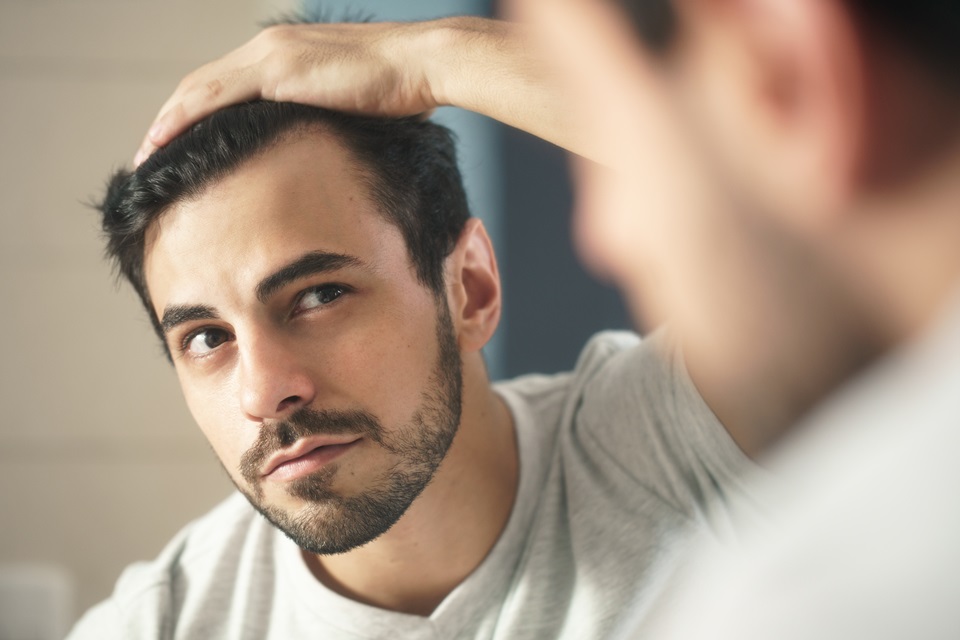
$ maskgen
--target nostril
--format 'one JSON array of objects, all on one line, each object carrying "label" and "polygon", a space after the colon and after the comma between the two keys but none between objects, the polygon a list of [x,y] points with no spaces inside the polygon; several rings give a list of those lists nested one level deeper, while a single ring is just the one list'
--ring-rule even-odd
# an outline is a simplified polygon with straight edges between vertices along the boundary
[{"label": "nostril", "polygon": [[280,402],[278,406],[278,411],[282,411],[299,404],[302,402],[302,398],[299,396],[289,396]]}]

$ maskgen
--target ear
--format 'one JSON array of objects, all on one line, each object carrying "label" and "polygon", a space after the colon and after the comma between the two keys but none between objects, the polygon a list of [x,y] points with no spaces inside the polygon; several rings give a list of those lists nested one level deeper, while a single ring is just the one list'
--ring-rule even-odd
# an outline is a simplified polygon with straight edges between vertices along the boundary
[{"label": "ear", "polygon": [[489,238],[481,220],[472,217],[466,224],[454,249],[445,261],[445,271],[448,302],[452,319],[458,338],[458,343],[462,352],[473,352],[481,350],[491,338],[499,323],[502,303],[500,279],[495,255]]},{"label": "ear", "polygon": [[862,35],[847,3],[834,0],[774,1],[769,0],[693,0],[681,2],[684,30],[679,55],[684,89],[692,92],[687,102],[700,117],[706,139],[736,185],[772,211],[785,213],[802,226],[816,225],[829,219],[832,213],[845,209],[856,188],[865,159],[866,79]]}]

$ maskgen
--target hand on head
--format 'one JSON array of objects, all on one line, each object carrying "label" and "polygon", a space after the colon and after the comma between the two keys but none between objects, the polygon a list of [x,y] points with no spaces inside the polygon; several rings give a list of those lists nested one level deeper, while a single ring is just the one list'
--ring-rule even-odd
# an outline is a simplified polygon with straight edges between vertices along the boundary
[{"label": "hand on head", "polygon": [[427,23],[367,23],[363,24],[305,24],[275,25],[264,30],[241,47],[187,75],[159,111],[135,158],[137,166],[158,147],[164,145],[197,121],[226,106],[255,99],[294,102],[366,115],[407,116],[431,111],[439,104],[426,73],[427,60],[414,54],[420,36],[428,32]]},{"label": "hand on head", "polygon": [[162,107],[135,158],[136,165],[194,123],[231,104],[258,99],[299,103],[370,116],[427,116],[438,106],[452,105],[487,116],[585,156],[597,159],[598,148],[571,112],[572,98],[526,28],[518,24],[470,16],[464,16],[412,23],[323,24],[287,24],[270,27],[238,49],[188,75]]}]

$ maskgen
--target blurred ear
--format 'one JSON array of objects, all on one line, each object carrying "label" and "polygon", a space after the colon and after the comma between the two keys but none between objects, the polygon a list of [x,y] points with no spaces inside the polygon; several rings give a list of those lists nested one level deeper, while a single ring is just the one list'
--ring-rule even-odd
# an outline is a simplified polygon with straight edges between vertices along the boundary
[{"label": "blurred ear", "polygon": [[796,223],[806,226],[824,224],[832,213],[843,209],[856,188],[864,159],[866,72],[863,62],[863,43],[847,3],[833,0],[682,0],[680,4],[683,28],[677,59],[681,89],[713,153],[738,187],[774,211],[786,213]]},{"label": "blurred ear", "polygon": [[446,281],[448,302],[459,345],[462,352],[475,352],[483,348],[492,336],[499,323],[502,302],[500,279],[496,259],[491,242],[481,220],[472,217],[465,226],[454,250],[446,260]]}]

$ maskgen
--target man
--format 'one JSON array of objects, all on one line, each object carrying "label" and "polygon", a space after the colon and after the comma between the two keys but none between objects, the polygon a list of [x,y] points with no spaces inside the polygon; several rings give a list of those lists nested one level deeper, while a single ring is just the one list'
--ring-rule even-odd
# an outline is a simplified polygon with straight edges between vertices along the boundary
[{"label": "man", "polygon": [[176,369],[190,410],[240,493],[185,529],[154,562],[129,568],[109,600],[85,615],[72,638],[369,637],[600,638],[624,622],[625,605],[646,585],[653,565],[685,525],[704,519],[747,462],[698,395],[665,335],[641,343],[626,334],[601,335],[587,346],[574,373],[552,377],[534,376],[490,387],[480,352],[500,318],[500,288],[495,259],[482,224],[469,216],[449,134],[430,121],[366,119],[288,103],[252,102],[218,111],[130,172],[116,174],[101,207],[110,256],[138,292]]},{"label": "man", "polygon": [[[649,631],[667,637],[758,638],[957,637],[960,517],[952,491],[960,482],[950,456],[957,446],[956,297],[960,149],[958,76],[960,16],[952,3],[840,0],[711,2],[518,0],[509,4],[539,29],[552,59],[577,89],[562,100],[537,100],[513,91],[475,91],[493,82],[537,88],[545,75],[529,71],[532,82],[517,81],[531,66],[502,61],[514,49],[490,46],[475,36],[468,56],[448,46],[465,78],[450,83],[434,63],[414,66],[401,54],[413,84],[438,88],[416,92],[503,118],[614,167],[613,175],[580,164],[582,208],[578,234],[591,261],[614,273],[630,296],[678,324],[700,388],[724,417],[723,399],[750,397],[769,408],[745,446],[764,449],[800,416],[809,416],[773,464],[786,486],[773,491],[782,526],[772,532],[753,529],[742,552],[705,551],[706,560],[691,562],[687,584]],[[337,47],[337,40],[315,31],[261,39],[190,76],[162,111],[145,153],[199,113],[238,93],[263,93],[280,86],[286,98],[322,104],[350,92],[328,82],[320,92],[307,78],[334,76],[336,56],[285,57],[301,48]],[[572,135],[551,116],[530,116],[550,104],[577,105],[586,114]],[[311,73],[281,63],[265,83],[264,67],[248,63],[238,75],[228,73],[256,51],[263,60],[301,60]],[[483,60],[500,70],[487,73]]]}]

